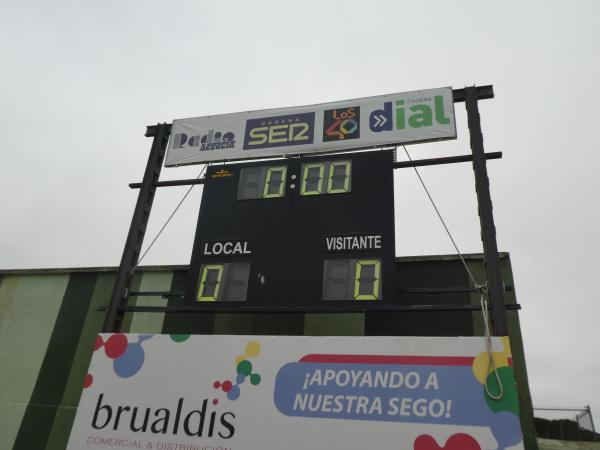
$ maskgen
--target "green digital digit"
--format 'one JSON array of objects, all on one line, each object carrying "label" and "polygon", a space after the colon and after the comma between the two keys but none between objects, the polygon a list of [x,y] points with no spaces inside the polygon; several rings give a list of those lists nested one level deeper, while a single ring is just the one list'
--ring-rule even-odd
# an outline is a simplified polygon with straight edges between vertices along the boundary
[{"label": "green digital digit", "polygon": [[304,165],[303,172],[300,195],[305,196],[322,194],[323,177],[325,168],[325,163],[311,163]]},{"label": "green digital digit", "polygon": [[277,167],[268,167],[267,170],[265,183],[263,191],[263,198],[272,198],[283,197],[285,188],[287,168],[286,166],[279,166]]},{"label": "green digital digit", "polygon": [[198,292],[197,300],[201,302],[216,301],[218,296],[224,267],[222,264],[214,264],[212,265],[203,265],[202,268],[200,286]]},{"label": "green digital digit", "polygon": [[350,192],[350,185],[351,161],[340,161],[338,162],[331,162],[329,168],[327,191],[327,193],[345,193]]},{"label": "green digital digit", "polygon": [[356,263],[356,267],[354,289],[354,300],[376,300],[379,298],[381,263],[379,260],[358,260]]}]

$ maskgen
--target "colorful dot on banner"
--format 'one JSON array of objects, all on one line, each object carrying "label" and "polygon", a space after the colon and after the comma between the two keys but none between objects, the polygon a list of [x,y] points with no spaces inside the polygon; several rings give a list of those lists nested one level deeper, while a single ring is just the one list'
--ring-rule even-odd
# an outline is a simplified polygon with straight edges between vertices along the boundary
[{"label": "colorful dot on banner", "polygon": [[246,345],[245,350],[245,354],[249,357],[256,357],[260,352],[260,344],[256,341],[251,341]]},{"label": "colorful dot on banner", "polygon": [[95,342],[94,351],[98,350],[104,343],[103,339],[99,334],[96,338]]},{"label": "colorful dot on banner", "polygon": [[106,356],[112,359],[119,358],[125,351],[127,349],[128,343],[126,336],[120,333],[118,334],[114,334],[106,341],[105,346],[105,352]]},{"label": "colorful dot on banner", "polygon": [[212,404],[215,405],[217,405],[219,402],[219,400],[215,398],[215,399],[212,400]]},{"label": "colorful dot on banner", "polygon": [[[516,383],[514,377],[513,369],[510,367],[502,367],[497,370],[503,389],[502,388],[503,395],[501,399],[495,400],[489,397],[484,391],[485,399],[489,408],[495,413],[502,411],[507,411],[517,415],[519,414],[518,396],[516,388]],[[493,395],[498,395],[500,392],[500,388],[495,374],[493,372],[488,376],[487,381],[488,391]]]},{"label": "colorful dot on banner", "polygon": [[250,375],[250,382],[252,385],[256,385],[260,384],[261,380],[261,376],[259,374],[255,373]]},{"label": "colorful dot on banner", "polygon": [[237,386],[232,386],[231,390],[228,393],[227,391],[227,396],[229,400],[236,400],[240,395],[240,388],[236,385]]},{"label": "colorful dot on banner", "polygon": [[242,374],[247,376],[251,374],[252,370],[252,365],[250,361],[246,360],[240,362],[237,366],[237,372],[238,374]]},{"label": "colorful dot on banner", "polygon": [[[261,351],[261,345],[256,341],[249,341],[244,348],[244,354],[235,357],[235,369],[236,369],[235,384],[228,380],[221,382],[216,380],[213,384],[214,389],[220,389],[225,392],[229,400],[236,400],[241,394],[240,386],[244,383],[248,377],[250,378],[249,383],[253,385],[258,385],[261,381],[261,375],[257,373],[252,373],[253,369],[253,366],[249,359],[258,356]],[[216,398],[212,403],[217,402]]]},{"label": "colorful dot on banner", "polygon": [[[493,372],[493,368],[491,363],[489,359],[489,354],[486,352],[481,353],[474,359],[472,369],[475,377],[479,383],[484,384],[486,380],[488,375]],[[508,366],[508,361],[505,354],[497,352],[493,352],[492,354],[495,366],[497,369]]]},{"label": "colorful dot on banner", "polygon": [[[500,411],[495,414],[494,419],[491,424],[491,430],[493,435],[496,440],[499,449],[506,449],[510,447],[515,448],[514,446],[522,441],[522,436],[519,416],[507,411]],[[522,444],[521,446],[517,448],[523,448]]]},{"label": "colorful dot on banner", "polygon": [[85,378],[83,387],[86,388],[90,387],[92,385],[93,381],[93,377],[92,375],[88,373]]},{"label": "colorful dot on banner", "polygon": [[137,374],[142,367],[145,359],[145,353],[141,345],[142,339],[136,343],[131,343],[126,347],[126,351],[119,357],[114,360],[113,365],[113,369],[116,375],[122,378],[129,378]]},{"label": "colorful dot on banner", "polygon": [[169,334],[170,338],[175,342],[180,343],[185,341],[192,335],[188,334]]}]

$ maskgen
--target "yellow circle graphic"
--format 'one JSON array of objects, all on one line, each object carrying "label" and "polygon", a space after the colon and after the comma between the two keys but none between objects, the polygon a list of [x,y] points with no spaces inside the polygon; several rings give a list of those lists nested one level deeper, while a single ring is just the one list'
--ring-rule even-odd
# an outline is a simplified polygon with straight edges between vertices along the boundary
[{"label": "yellow circle graphic", "polygon": [[251,357],[256,357],[260,352],[260,344],[256,341],[251,341],[246,345],[245,350],[246,356]]},{"label": "yellow circle graphic", "polygon": [[[493,367],[490,361],[489,354],[485,352],[480,354],[474,359],[473,366],[473,371],[474,375],[478,381],[482,384],[486,382],[488,375],[493,371]],[[505,353],[493,352],[492,354],[496,369],[508,366],[508,361]]]}]

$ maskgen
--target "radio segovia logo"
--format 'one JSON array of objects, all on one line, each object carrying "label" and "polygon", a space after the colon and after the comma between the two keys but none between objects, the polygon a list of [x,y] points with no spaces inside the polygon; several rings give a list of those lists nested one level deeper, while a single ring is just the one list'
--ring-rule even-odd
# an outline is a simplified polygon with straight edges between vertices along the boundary
[{"label": "radio segovia logo", "polygon": [[[436,124],[446,125],[450,122],[449,118],[445,116],[444,105],[444,99],[442,95],[432,97],[412,98],[408,100],[397,100],[395,103],[395,128],[398,130],[403,130],[407,128],[418,128],[432,126],[435,120]],[[385,102],[383,108],[373,111],[369,117],[369,127],[374,132],[393,131],[394,114],[392,102]]]},{"label": "radio segovia logo", "polygon": [[360,107],[350,107],[346,108],[327,110],[324,111],[323,132],[323,140],[324,142],[348,139],[355,139],[360,138]]},{"label": "radio segovia logo", "polygon": [[315,112],[302,113],[264,118],[251,119],[247,120],[246,125],[243,149],[249,150],[265,148],[309,144],[313,144],[314,134],[314,128]]},{"label": "radio segovia logo", "polygon": [[235,137],[234,133],[229,131],[224,133],[210,129],[204,136],[196,135],[188,137],[185,133],[179,133],[174,136],[172,148],[199,147],[199,151],[203,151],[234,148],[235,146]]}]

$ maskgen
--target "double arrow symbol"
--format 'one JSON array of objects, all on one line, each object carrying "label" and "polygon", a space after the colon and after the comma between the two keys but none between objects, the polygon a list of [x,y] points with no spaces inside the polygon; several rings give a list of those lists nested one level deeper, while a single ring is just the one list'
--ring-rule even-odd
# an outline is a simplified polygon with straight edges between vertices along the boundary
[{"label": "double arrow symbol", "polygon": [[375,120],[374,127],[377,128],[382,126],[386,123],[388,119],[383,115],[379,114],[381,115],[377,115],[373,116],[374,120]]}]

